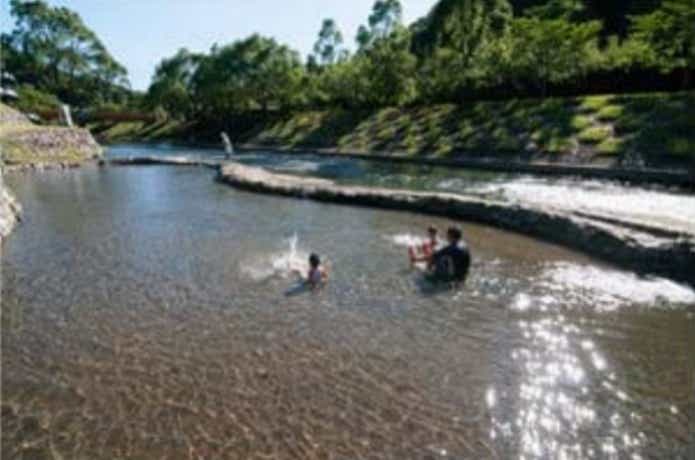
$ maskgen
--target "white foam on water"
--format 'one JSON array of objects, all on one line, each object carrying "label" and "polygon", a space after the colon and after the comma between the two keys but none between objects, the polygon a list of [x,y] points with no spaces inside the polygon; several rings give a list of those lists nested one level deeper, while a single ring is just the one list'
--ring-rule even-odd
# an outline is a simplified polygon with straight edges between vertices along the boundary
[{"label": "white foam on water", "polygon": [[533,282],[545,294],[536,296],[531,292],[517,293],[511,301],[511,308],[518,311],[524,311],[531,308],[543,310],[566,305],[591,305],[597,310],[609,311],[624,306],[635,306],[665,308],[673,306],[695,306],[695,291],[689,287],[664,278],[654,277],[640,277],[633,273],[587,265],[564,262],[550,264]]},{"label": "white foam on water", "polygon": [[279,165],[274,168],[279,171],[296,172],[315,172],[319,170],[320,166],[317,161],[297,160],[291,160]]},{"label": "white foam on water", "polygon": [[476,192],[491,193],[501,193],[506,199],[516,202],[559,207],[563,209],[599,213],[616,217],[622,217],[656,225],[668,225],[682,231],[695,232],[695,195],[680,194],[667,191],[625,186],[620,184],[602,181],[576,180],[569,179],[549,181],[529,176],[513,180],[488,184],[476,189]]},{"label": "white foam on water", "polygon": [[298,236],[295,232],[291,237],[287,239],[287,248],[281,251],[276,252],[263,256],[258,260],[243,264],[242,271],[253,280],[260,281],[274,277],[289,278],[296,275],[296,271],[303,273],[307,270],[308,264],[308,253],[298,249]]},{"label": "white foam on water", "polygon": [[384,238],[390,241],[397,246],[408,247],[422,245],[426,241],[426,237],[421,237],[410,233],[400,233],[402,234],[390,235],[384,236]]}]

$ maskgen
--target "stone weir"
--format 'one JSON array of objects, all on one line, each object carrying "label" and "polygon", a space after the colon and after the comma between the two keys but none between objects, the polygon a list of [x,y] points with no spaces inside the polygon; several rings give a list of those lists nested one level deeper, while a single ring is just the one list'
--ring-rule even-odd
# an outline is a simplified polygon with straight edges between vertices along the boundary
[{"label": "stone weir", "polygon": [[525,205],[478,197],[447,193],[424,192],[367,187],[338,185],[330,180],[294,176],[272,173],[261,168],[245,166],[237,163],[225,163],[219,167],[218,181],[249,191],[303,198],[332,203],[355,205],[431,214],[458,220],[472,221],[526,234],[569,247],[639,273],[665,276],[695,286],[695,236],[665,229],[651,227],[584,213],[565,211],[556,208]]}]

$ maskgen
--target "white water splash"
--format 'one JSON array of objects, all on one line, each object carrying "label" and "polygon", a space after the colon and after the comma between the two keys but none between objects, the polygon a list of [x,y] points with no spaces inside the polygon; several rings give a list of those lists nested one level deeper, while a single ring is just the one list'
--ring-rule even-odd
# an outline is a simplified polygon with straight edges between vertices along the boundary
[{"label": "white water splash", "polygon": [[408,247],[417,246],[421,245],[426,242],[426,238],[407,233],[400,234],[384,236],[384,238],[390,241],[397,246]]},{"label": "white water splash", "polygon": [[287,246],[284,250],[264,256],[259,260],[243,264],[242,271],[251,278],[257,281],[265,280],[274,277],[288,278],[295,275],[297,271],[302,272],[306,271],[308,264],[308,254],[299,249],[299,239],[296,231],[291,237],[286,240]]},{"label": "white water splash", "polygon": [[607,216],[627,219],[658,226],[664,225],[682,231],[695,233],[695,196],[670,192],[665,190],[653,190],[602,181],[562,179],[551,182],[542,179],[525,177],[509,181],[491,183],[476,189],[475,193],[499,193],[507,199],[514,202],[529,203],[545,206],[554,206],[567,210],[575,210],[603,214]]}]

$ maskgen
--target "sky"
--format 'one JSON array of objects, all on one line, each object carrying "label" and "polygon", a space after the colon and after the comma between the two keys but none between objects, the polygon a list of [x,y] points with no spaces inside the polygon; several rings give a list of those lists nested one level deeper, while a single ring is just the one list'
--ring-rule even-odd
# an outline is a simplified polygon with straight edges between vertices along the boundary
[{"label": "sky", "polygon": [[[196,52],[207,52],[214,43],[225,44],[255,33],[271,36],[297,50],[304,56],[311,52],[323,18],[334,18],[343,33],[346,44],[353,47],[355,34],[359,25],[366,22],[374,0],[47,0],[51,5],[67,7],[79,13],[88,27],[94,30],[114,57],[128,69],[130,82],[134,89],[143,90],[147,88],[156,65],[161,59],[173,55],[181,46]],[[409,23],[426,14],[436,0],[401,0],[405,22]],[[9,0],[0,0],[2,7],[1,30],[7,31],[12,29],[12,20],[9,16]]]}]

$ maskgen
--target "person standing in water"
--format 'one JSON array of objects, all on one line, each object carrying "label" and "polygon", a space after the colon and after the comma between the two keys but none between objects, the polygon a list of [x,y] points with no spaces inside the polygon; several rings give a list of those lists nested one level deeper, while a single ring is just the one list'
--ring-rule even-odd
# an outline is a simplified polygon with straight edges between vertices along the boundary
[{"label": "person standing in water", "polygon": [[445,247],[435,252],[428,263],[428,267],[430,275],[435,281],[452,282],[456,283],[465,281],[469,270],[471,259],[470,252],[466,244],[462,240],[462,232],[459,227],[452,226],[447,231],[447,240],[449,244]]},{"label": "person standing in water", "polygon": [[426,262],[429,264],[434,253],[438,249],[439,243],[437,236],[438,232],[437,228],[433,226],[429,226],[427,229],[428,238],[426,242],[419,246],[411,246],[408,248],[408,252],[411,265],[412,266],[419,262]]}]

